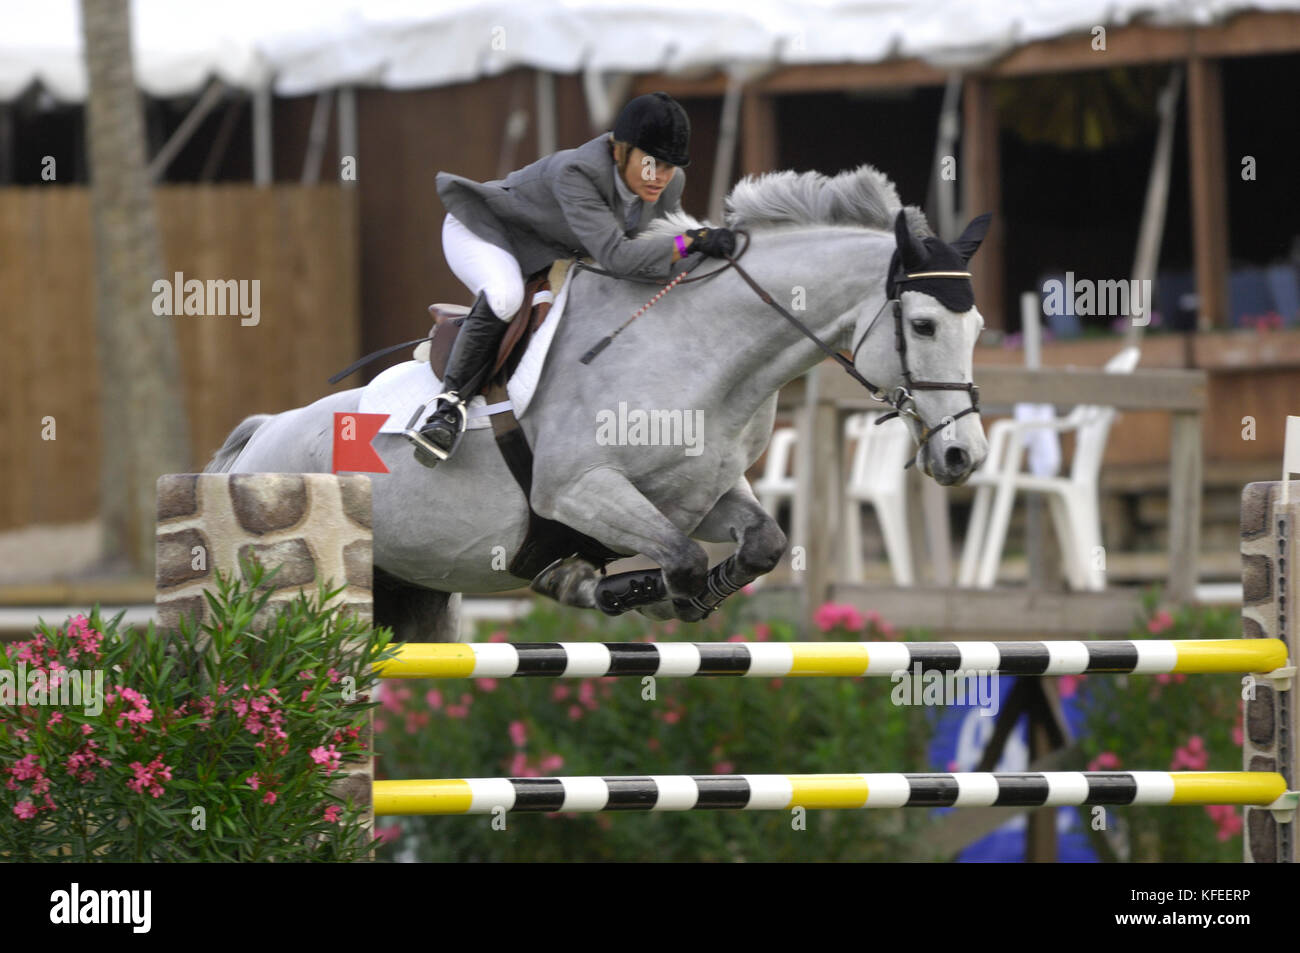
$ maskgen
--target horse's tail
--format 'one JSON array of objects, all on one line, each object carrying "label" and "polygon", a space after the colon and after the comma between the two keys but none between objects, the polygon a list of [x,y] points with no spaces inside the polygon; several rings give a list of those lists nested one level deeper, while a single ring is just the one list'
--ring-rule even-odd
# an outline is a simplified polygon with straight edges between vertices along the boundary
[{"label": "horse's tail", "polygon": [[274,415],[259,414],[245,418],[231,433],[223,445],[214,455],[203,471],[211,474],[227,472],[257,430]]}]

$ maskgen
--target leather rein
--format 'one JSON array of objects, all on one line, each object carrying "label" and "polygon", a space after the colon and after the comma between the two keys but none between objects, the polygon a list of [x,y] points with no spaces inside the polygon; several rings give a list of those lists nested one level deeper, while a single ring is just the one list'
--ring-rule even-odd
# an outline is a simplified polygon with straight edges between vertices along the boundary
[{"label": "leather rein", "polygon": [[[907,416],[917,420],[922,430],[922,437],[915,439],[919,450],[944,428],[962,417],[979,412],[979,388],[972,382],[946,382],[914,379],[910,369],[901,302],[898,297],[886,300],[868,325],[848,358],[818,337],[810,328],[775,301],[740,264],[739,260],[748,249],[750,242],[748,232],[737,230],[745,242],[738,254],[726,257],[727,264],[702,275],[691,278],[685,277],[695,265],[682,272],[621,326],[587,352],[581,360],[586,365],[622,331],[676,285],[704,281],[733,268],[762,301],[783,317],[843,368],[848,375],[867,390],[872,399],[889,405],[894,409],[875,420],[878,425],[896,417]],[[862,375],[855,366],[857,354],[886,307],[892,304],[895,324],[895,347],[899,355],[904,384],[889,391],[874,384]],[[917,408],[912,392],[922,390],[959,390],[967,392],[972,405],[954,415],[946,416],[938,425],[929,426]],[[914,273],[902,272],[894,278],[895,285],[923,279],[940,278],[971,279],[969,271],[928,271]],[[604,276],[657,285],[659,280],[617,274],[579,262],[575,266]],[[905,469],[916,463],[914,456],[905,465]]]}]

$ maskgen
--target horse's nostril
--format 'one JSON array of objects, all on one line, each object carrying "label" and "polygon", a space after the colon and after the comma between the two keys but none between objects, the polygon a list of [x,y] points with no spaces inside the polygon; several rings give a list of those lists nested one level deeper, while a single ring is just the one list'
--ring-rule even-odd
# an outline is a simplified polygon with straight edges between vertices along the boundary
[{"label": "horse's nostril", "polygon": [[970,456],[964,448],[957,446],[951,446],[946,449],[944,456],[946,466],[951,470],[959,471],[967,469],[970,463]]}]

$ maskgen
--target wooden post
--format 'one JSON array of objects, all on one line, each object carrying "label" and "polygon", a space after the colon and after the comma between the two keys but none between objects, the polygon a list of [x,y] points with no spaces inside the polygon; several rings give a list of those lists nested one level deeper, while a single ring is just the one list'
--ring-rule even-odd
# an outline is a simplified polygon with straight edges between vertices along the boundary
[{"label": "wooden post", "polygon": [[801,554],[804,564],[802,574],[795,568],[795,579],[802,579],[803,608],[805,625],[809,624],[813,612],[828,598],[835,576],[837,559],[842,551],[839,542],[839,523],[843,509],[842,505],[841,438],[839,417],[835,404],[823,395],[822,368],[818,367],[808,373],[805,405],[799,413],[795,471],[798,476],[795,505],[793,546],[802,548],[792,553],[792,566],[798,567]]},{"label": "wooden post", "polygon": [[1193,600],[1198,579],[1197,564],[1198,559],[1202,497],[1202,421],[1200,412],[1174,411],[1171,416],[1169,547],[1169,575],[1167,583],[1167,597],[1175,603],[1182,604]]},{"label": "wooden post", "polygon": [[1188,125],[1195,275],[1198,300],[1198,330],[1208,330],[1216,326],[1226,326],[1230,319],[1228,288],[1228,227],[1221,71],[1219,61],[1194,56],[1188,60]]},{"label": "wooden post", "polygon": [[751,87],[741,99],[742,124],[741,173],[745,175],[757,174],[774,170],[778,162],[775,107],[774,97]]},{"label": "wooden post", "polygon": [[[993,97],[992,80],[986,77],[967,76],[963,92],[963,117],[962,158],[957,177],[963,185],[963,212],[967,219],[986,212],[994,213],[990,231],[982,243],[972,271],[976,302],[989,328],[1005,329],[1007,325],[1005,309],[1003,236],[1004,230],[1000,214],[1000,161],[997,115]],[[957,227],[964,227],[965,222],[959,222]]]}]

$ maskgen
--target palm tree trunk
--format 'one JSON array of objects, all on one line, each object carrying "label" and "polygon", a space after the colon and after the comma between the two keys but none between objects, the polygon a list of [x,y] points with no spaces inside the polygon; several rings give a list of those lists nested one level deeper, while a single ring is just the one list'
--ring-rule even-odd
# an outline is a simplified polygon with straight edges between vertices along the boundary
[{"label": "palm tree trunk", "polygon": [[186,471],[190,458],[189,431],[171,318],[152,313],[153,283],[164,276],[153,197],[148,177],[140,96],[135,84],[131,48],[129,0],[82,0],[81,9],[89,89],[86,110],[97,277],[97,330],[101,384],[102,449],[100,506],[104,527],[103,561],[110,564],[125,558],[136,571],[152,572],[155,531],[155,481],[161,473]]}]

